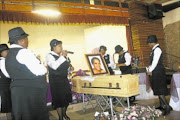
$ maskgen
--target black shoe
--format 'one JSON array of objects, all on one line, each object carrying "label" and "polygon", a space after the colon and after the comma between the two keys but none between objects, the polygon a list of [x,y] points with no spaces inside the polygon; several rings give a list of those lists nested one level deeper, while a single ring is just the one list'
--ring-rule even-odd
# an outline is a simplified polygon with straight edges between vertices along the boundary
[{"label": "black shoe", "polygon": [[162,115],[166,116],[167,115],[170,113],[171,109],[171,107],[166,107],[163,111]]},{"label": "black shoe", "polygon": [[64,115],[65,120],[70,120],[70,118],[66,115],[65,117]]},{"label": "black shoe", "polygon": [[161,106],[160,106],[154,109],[164,110],[165,109]]}]

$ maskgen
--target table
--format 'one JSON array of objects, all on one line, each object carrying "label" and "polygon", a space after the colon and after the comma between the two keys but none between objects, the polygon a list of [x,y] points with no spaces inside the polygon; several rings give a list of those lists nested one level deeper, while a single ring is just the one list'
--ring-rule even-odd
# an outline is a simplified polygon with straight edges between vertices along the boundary
[{"label": "table", "polygon": [[170,93],[171,95],[169,105],[174,109],[172,110],[179,111],[180,111],[180,72],[178,73],[174,73],[171,80],[171,89]]},{"label": "table", "polygon": [[137,73],[135,74],[139,75],[139,86],[140,94],[136,96],[136,100],[141,100],[150,99],[159,98],[156,96],[154,96],[153,92],[150,86],[150,84],[149,77],[145,74],[147,73]]}]

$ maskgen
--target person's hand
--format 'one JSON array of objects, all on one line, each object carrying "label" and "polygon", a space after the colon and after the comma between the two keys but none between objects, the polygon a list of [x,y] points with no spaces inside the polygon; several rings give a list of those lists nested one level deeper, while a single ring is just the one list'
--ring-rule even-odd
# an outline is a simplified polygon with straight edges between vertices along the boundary
[{"label": "person's hand", "polygon": [[67,56],[67,50],[62,50],[61,56],[62,55],[63,56]]},{"label": "person's hand", "polygon": [[116,62],[116,67],[120,67],[121,65],[117,63]]},{"label": "person's hand", "polygon": [[71,71],[74,71],[74,67],[72,65],[70,68]]},{"label": "person's hand", "polygon": [[147,75],[148,75],[152,76],[152,72],[148,72],[147,70]]}]

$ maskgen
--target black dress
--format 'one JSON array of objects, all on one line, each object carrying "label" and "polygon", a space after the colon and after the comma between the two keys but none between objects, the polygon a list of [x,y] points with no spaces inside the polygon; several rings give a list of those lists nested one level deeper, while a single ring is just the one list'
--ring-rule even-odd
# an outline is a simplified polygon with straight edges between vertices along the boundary
[{"label": "black dress", "polygon": [[[154,95],[167,95],[168,93],[167,85],[166,80],[165,69],[163,64],[163,60],[162,53],[161,55],[158,62],[156,67],[155,68],[152,72],[152,76],[150,78],[151,86],[154,93]],[[152,52],[150,56],[150,63],[151,65],[153,60],[154,54],[154,50],[161,47],[157,46]]]},{"label": "black dress", "polygon": [[11,100],[10,85],[11,79],[7,78],[2,72],[0,69],[0,92],[1,102],[0,106],[1,104],[1,108],[0,112],[5,113],[11,112],[12,108]]},{"label": "black dress", "polygon": [[[68,73],[69,63],[66,61],[60,65],[56,70],[51,69],[53,68],[48,67],[49,69],[49,80],[51,92],[52,98],[52,107],[55,109],[61,107],[66,107],[68,106],[71,101],[72,103],[72,94],[70,85],[67,77]],[[60,57],[55,55],[54,55],[50,54],[57,60]]]}]

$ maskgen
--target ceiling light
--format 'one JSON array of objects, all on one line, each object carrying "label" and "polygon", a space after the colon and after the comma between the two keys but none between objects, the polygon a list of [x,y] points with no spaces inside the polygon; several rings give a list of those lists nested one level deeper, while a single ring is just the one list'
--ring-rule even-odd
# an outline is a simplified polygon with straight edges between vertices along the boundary
[{"label": "ceiling light", "polygon": [[61,14],[61,12],[52,10],[36,10],[31,12],[35,13],[47,16],[57,16]]}]

